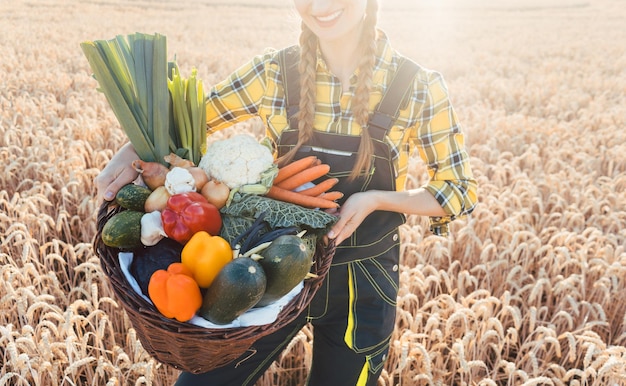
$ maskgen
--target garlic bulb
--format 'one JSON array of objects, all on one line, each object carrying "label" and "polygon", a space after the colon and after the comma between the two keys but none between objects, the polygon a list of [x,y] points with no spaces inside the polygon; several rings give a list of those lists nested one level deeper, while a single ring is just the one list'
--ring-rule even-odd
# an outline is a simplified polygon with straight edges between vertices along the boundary
[{"label": "garlic bulb", "polygon": [[193,176],[190,171],[185,168],[181,167],[173,167],[167,174],[165,180],[165,186],[167,190],[171,195],[193,191],[196,191],[195,181]]},{"label": "garlic bulb", "polygon": [[162,239],[166,236],[161,219],[161,215],[160,211],[154,211],[152,212],[146,213],[142,216],[141,221],[141,242],[146,246],[151,246],[155,245]]}]

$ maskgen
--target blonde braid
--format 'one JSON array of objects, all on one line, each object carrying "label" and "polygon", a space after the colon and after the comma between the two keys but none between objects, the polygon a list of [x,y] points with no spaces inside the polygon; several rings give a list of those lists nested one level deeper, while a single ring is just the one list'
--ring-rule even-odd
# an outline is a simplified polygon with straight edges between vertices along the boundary
[{"label": "blonde braid", "polygon": [[369,0],[367,5],[366,16],[364,20],[361,44],[362,50],[362,59],[359,64],[358,69],[358,76],[354,96],[352,102],[352,108],[354,119],[362,128],[361,137],[357,159],[349,177],[350,180],[354,180],[369,169],[372,159],[373,151],[373,147],[370,135],[367,126],[369,118],[369,104],[370,94],[372,87],[373,71],[376,59],[375,55],[376,51],[376,33],[377,15],[378,7],[377,0]]},{"label": "blonde braid", "polygon": [[[363,57],[358,67],[359,71],[352,106],[353,113],[356,121],[363,128],[356,163],[349,177],[352,181],[369,168],[373,152],[373,148],[367,126],[369,118],[369,99],[375,62],[376,42],[376,31],[378,4],[376,0],[368,0],[363,29],[363,36],[361,42]],[[300,81],[300,98],[299,111],[297,115],[298,121],[298,140],[294,147],[279,159],[279,165],[284,165],[292,160],[300,147],[313,136],[316,100],[316,82],[318,37],[303,23],[300,38],[301,56],[299,65]]]},{"label": "blonde braid", "polygon": [[318,38],[303,22],[302,27],[302,32],[300,36],[301,56],[299,64],[300,82],[300,95],[299,110],[297,114],[298,124],[298,141],[292,149],[279,159],[279,165],[284,165],[292,160],[300,147],[305,143],[310,140],[313,134],[316,100],[316,78],[317,52]]}]

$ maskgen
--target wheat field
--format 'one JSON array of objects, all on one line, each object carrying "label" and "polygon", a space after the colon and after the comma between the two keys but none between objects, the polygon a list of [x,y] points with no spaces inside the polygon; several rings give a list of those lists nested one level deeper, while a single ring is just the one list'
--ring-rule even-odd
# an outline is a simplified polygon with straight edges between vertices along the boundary
[{"label": "wheat field", "polygon": [[[410,217],[402,229],[403,246],[397,327],[380,385],[626,385],[626,37],[624,1],[530,0],[381,0],[380,24],[397,49],[425,66],[442,72],[465,132],[474,172],[480,184],[480,202],[472,216],[455,222],[449,239],[429,236],[425,218]],[[93,179],[126,139],[103,96],[99,93],[78,44],[85,40],[106,39],[135,32],[162,33],[168,37],[168,52],[176,57],[184,75],[195,67],[206,85],[212,84],[267,47],[279,48],[296,41],[300,24],[289,0],[192,1],[188,0],[17,0],[0,2],[0,163],[5,165],[0,180],[0,385],[171,385],[178,372],[155,361],[142,349],[129,320],[115,299],[92,248],[97,208]],[[257,385],[301,385],[310,362],[311,333],[305,328]],[[417,187],[426,179],[425,167],[415,158],[408,186]],[[253,122],[228,130],[261,133],[262,129]]]}]

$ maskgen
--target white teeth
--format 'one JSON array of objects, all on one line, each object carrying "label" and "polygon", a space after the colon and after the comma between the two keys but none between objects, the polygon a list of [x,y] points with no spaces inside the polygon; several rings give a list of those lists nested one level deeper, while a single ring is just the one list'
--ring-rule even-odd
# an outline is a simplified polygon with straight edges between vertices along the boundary
[{"label": "white teeth", "polygon": [[316,17],[319,21],[324,22],[328,22],[333,20],[337,18],[341,15],[342,11],[343,10],[339,10],[331,14],[324,16],[318,16]]}]

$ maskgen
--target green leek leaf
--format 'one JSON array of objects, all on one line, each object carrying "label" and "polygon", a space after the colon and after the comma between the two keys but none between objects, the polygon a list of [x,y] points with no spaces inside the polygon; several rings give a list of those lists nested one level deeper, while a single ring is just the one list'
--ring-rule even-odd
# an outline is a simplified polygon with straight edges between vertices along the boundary
[{"label": "green leek leaf", "polygon": [[86,41],[80,44],[98,83],[99,90],[104,94],[119,122],[139,156],[143,161],[154,161],[166,164],[164,157],[172,152],[197,164],[206,150],[206,115],[202,83],[197,77],[197,70],[193,70],[189,79],[182,78],[176,61],[167,61],[167,44],[165,35],[136,33],[125,36],[119,35],[109,40]]}]

